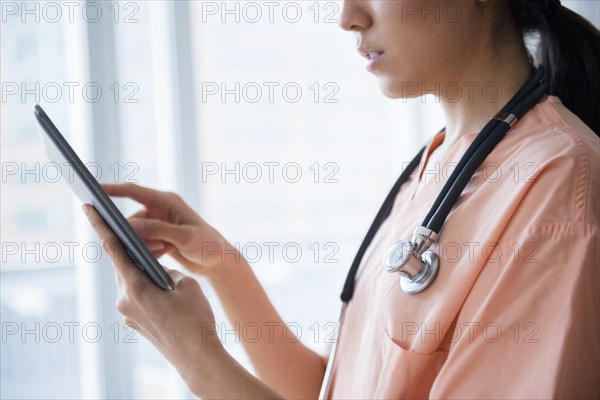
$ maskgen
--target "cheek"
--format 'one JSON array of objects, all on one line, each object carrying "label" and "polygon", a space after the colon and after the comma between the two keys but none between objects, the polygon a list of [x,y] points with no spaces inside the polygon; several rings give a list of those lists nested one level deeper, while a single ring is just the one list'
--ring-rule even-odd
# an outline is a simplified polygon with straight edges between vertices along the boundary
[{"label": "cheek", "polygon": [[440,74],[451,55],[447,50],[442,37],[434,30],[424,28],[426,24],[419,23],[411,24],[407,22],[395,25],[393,31],[389,31],[388,40],[386,44],[386,64],[378,76],[383,91],[402,95],[404,91],[401,86],[412,86],[435,79],[439,79]]},{"label": "cheek", "polygon": [[[378,76],[381,89],[386,96],[394,98],[407,96],[412,97],[420,95],[424,88],[435,88],[435,83],[451,79],[468,62],[472,46],[473,25],[464,19],[456,21],[446,18],[441,7],[437,12],[429,10],[423,12],[424,3],[432,3],[425,0],[421,2],[407,1],[383,1],[380,11],[380,27],[388,59],[385,67]],[[444,2],[434,2],[439,4]]]}]

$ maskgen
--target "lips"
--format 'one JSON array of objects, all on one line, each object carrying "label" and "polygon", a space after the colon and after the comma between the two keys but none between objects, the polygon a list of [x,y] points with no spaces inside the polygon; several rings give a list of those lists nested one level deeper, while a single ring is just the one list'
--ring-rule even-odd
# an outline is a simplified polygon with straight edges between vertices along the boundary
[{"label": "lips", "polygon": [[358,50],[359,53],[368,60],[372,60],[380,58],[384,53],[384,51],[372,49],[364,47],[360,47]]},{"label": "lips", "polygon": [[380,61],[386,53],[384,51],[371,48],[365,46],[361,46],[357,49],[359,53],[368,60],[366,68],[370,72],[375,72],[379,67]]}]

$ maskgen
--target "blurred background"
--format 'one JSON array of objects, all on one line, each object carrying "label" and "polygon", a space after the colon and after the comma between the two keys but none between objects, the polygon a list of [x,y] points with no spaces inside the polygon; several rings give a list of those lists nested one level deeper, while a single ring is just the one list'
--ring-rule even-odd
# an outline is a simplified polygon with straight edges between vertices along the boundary
[{"label": "blurred background", "polygon": [[[355,49],[354,37],[337,26],[342,4],[338,1],[215,2],[209,1],[123,1],[19,2],[3,1],[1,31],[1,142],[2,174],[1,201],[1,317],[2,327],[0,387],[1,398],[191,398],[176,372],[145,339],[126,327],[116,311],[114,275],[65,180],[69,178],[46,156],[42,136],[31,110],[39,102],[101,182],[132,182],[158,189],[177,192],[246,256],[284,320],[306,345],[323,354],[341,305],[339,297],[346,271],[387,191],[415,152],[444,125],[434,97],[407,101],[386,99]],[[221,340],[243,365],[252,370],[209,285],[198,277],[215,310]],[[597,0],[563,1],[598,26],[600,9]],[[127,216],[140,208],[131,201],[119,201],[118,205]],[[177,265],[166,256],[160,262],[175,269]]]}]

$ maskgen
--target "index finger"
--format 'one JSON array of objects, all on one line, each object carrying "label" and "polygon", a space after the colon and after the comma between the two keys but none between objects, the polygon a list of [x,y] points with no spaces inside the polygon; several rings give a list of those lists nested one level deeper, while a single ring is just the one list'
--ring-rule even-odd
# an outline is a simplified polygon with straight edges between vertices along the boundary
[{"label": "index finger", "polygon": [[151,204],[154,201],[161,196],[162,192],[131,183],[119,184],[113,184],[103,183],[101,186],[109,196],[120,197],[126,197],[145,205]]}]

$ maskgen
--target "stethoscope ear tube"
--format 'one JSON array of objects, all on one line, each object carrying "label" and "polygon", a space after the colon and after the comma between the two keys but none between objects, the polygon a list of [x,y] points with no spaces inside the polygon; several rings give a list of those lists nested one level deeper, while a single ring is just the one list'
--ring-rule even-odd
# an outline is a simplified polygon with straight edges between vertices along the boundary
[{"label": "stethoscope ear tube", "polygon": [[[545,75],[545,68],[541,65],[539,65],[530,78],[508,103],[505,106],[501,111],[504,112],[509,112],[519,105],[536,86],[541,82]],[[520,113],[519,117],[524,114]]]},{"label": "stethoscope ear tube", "polygon": [[538,85],[522,102],[517,105],[512,109],[512,113],[518,118],[520,118],[530,109],[547,93],[550,88],[550,84],[549,81],[545,80]]},{"label": "stethoscope ear tube", "polygon": [[[492,119],[482,130],[469,147],[457,164],[455,168],[435,200],[428,213],[421,224],[424,227],[430,227],[432,218],[440,208],[441,205],[447,194],[455,184],[460,174],[460,172],[464,170],[472,156],[474,155],[481,146],[484,141],[489,135],[497,127],[500,122],[498,120]],[[438,233],[441,226],[436,229],[430,228]]]},{"label": "stethoscope ear tube", "polygon": [[[508,111],[501,111],[488,125],[493,126],[489,134],[483,131],[479,134],[483,137],[483,142],[479,145],[477,149],[465,163],[463,168],[460,168],[460,162],[446,185],[451,184],[449,189],[440,203],[438,208],[431,208],[434,212],[429,222],[422,224],[438,234],[451,210],[457,202],[464,188],[476,171],[491,152],[507,133],[516,120],[521,118],[548,90],[550,85],[545,81],[534,86],[530,92],[521,97],[521,101]],[[502,114],[506,114],[510,122],[497,118]],[[452,181],[452,176],[458,174]]]}]

